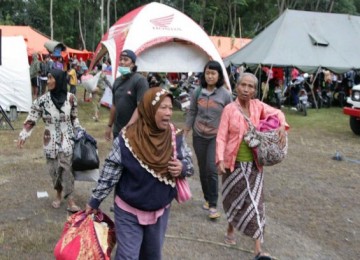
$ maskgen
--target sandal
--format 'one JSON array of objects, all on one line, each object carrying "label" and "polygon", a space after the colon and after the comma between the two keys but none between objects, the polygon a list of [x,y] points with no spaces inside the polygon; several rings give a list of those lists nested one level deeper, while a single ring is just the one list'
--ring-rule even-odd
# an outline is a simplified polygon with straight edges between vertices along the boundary
[{"label": "sandal", "polygon": [[51,205],[52,205],[52,207],[56,209],[60,208],[61,202],[62,201],[56,200],[54,201],[53,201]]},{"label": "sandal", "polygon": [[79,206],[75,205],[72,206],[67,208],[67,212],[68,211],[72,213],[75,213],[81,210],[81,208]]},{"label": "sandal", "polygon": [[202,209],[207,210],[209,210],[209,202],[207,201],[206,200],[202,206]]},{"label": "sandal", "polygon": [[236,245],[236,239],[234,234],[230,235],[229,236],[227,232],[224,237],[224,243],[228,245]]},{"label": "sandal", "polygon": [[216,219],[220,217],[221,215],[217,210],[216,208],[211,208],[209,209],[209,213],[208,217],[211,219]]},{"label": "sandal", "polygon": [[259,252],[254,258],[253,260],[272,260],[272,258],[268,255],[262,254],[262,252]]}]

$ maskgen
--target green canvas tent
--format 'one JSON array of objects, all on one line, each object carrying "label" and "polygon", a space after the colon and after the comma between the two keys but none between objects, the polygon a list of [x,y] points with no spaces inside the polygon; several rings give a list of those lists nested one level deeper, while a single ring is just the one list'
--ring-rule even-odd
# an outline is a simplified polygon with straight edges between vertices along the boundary
[{"label": "green canvas tent", "polygon": [[278,67],[296,67],[305,72],[314,73],[319,67],[328,69],[336,73],[342,73],[354,69],[360,69],[360,16],[355,16],[344,14],[323,13],[303,11],[286,10],[283,14],[242,49],[224,59],[226,66],[230,64],[239,65],[258,66],[258,65]]}]

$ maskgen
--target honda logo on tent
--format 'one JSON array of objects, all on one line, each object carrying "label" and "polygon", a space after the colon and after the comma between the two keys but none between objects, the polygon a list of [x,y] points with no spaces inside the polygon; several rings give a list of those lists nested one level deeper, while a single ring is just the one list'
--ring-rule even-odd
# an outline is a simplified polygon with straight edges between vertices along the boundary
[{"label": "honda logo on tent", "polygon": [[168,30],[175,31],[182,31],[181,28],[169,27],[169,25],[173,22],[174,16],[174,14],[172,14],[170,15],[158,18],[152,19],[150,21],[155,27],[152,28],[155,29]]},{"label": "honda logo on tent", "polygon": [[172,15],[167,16],[154,19],[151,19],[150,22],[154,25],[158,27],[167,27],[171,24],[172,20],[173,22],[174,14],[170,14]]},{"label": "honda logo on tent", "polygon": [[108,39],[110,39],[114,38],[119,35],[123,33],[126,35],[127,32],[129,28],[132,23],[133,22],[128,22],[130,23],[126,23],[112,26],[109,30]]}]

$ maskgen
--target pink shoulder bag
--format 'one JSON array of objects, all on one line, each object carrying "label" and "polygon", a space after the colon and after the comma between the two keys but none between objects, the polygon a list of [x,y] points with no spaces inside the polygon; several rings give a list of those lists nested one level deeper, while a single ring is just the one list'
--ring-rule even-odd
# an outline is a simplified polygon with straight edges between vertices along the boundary
[{"label": "pink shoulder bag", "polygon": [[[191,192],[190,187],[186,178],[177,177],[176,180],[176,184],[177,194],[176,199],[178,203],[183,203],[191,199],[192,195]],[[174,125],[170,123],[170,125],[172,132],[172,136],[173,154],[173,158],[177,158],[176,141],[176,133]]]}]

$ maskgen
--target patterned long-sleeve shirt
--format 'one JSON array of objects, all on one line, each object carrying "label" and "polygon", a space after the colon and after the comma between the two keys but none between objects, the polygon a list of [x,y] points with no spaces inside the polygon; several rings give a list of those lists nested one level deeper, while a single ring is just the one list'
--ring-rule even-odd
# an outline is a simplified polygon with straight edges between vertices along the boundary
[{"label": "patterned long-sleeve shirt", "polygon": [[56,158],[59,151],[63,152],[66,156],[72,155],[74,142],[73,140],[74,136],[74,128],[81,128],[78,118],[77,101],[76,97],[71,93],[67,93],[67,98],[62,107],[61,108],[61,112],[57,109],[51,99],[50,92],[48,92],[34,101],[31,107],[31,109],[24,123],[23,130],[19,134],[20,139],[24,140],[30,137],[31,133],[39,118],[41,118],[45,124],[45,128],[43,138],[43,147],[46,158]]},{"label": "patterned long-sleeve shirt", "polygon": [[[94,208],[97,208],[102,201],[109,195],[114,187],[119,182],[123,169],[121,154],[120,141],[121,135],[114,140],[112,149],[110,153],[106,159],[102,169],[102,171],[96,187],[93,190],[92,196],[90,200],[89,205]],[[186,143],[183,136],[181,136],[180,153],[178,149],[178,158],[182,158],[182,162],[183,166],[181,175],[184,177],[188,177],[194,174],[191,149],[189,147]]]}]

